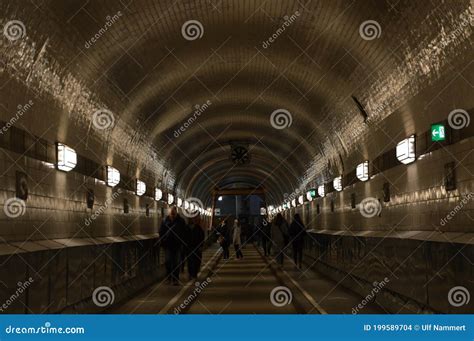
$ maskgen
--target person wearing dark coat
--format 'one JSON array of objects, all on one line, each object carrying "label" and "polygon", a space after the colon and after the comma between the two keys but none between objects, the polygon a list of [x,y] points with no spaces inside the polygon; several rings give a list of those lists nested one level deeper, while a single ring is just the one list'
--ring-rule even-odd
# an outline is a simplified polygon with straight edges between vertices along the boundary
[{"label": "person wearing dark coat", "polygon": [[304,243],[304,239],[306,234],[306,230],[304,225],[299,214],[295,214],[294,219],[290,226],[289,231],[289,235],[292,246],[293,259],[296,266],[301,269],[302,263]]},{"label": "person wearing dark coat", "polygon": [[279,212],[272,222],[271,231],[272,244],[273,242],[275,257],[279,266],[283,266],[285,254],[285,251],[287,247],[289,237],[288,232],[288,224],[286,220]]},{"label": "person wearing dark coat", "polygon": [[201,267],[203,247],[204,242],[205,238],[205,234],[200,224],[201,220],[199,212],[195,217],[193,217],[191,222],[186,228],[186,246],[185,246],[187,257],[188,271],[190,279],[196,279]]},{"label": "person wearing dark coat", "polygon": [[179,215],[175,206],[169,208],[168,215],[163,222],[159,230],[160,242],[165,251],[165,263],[167,274],[167,280],[174,285],[179,285],[179,276],[181,264],[180,263],[180,254],[184,245],[184,234],[186,226],[185,222]]},{"label": "person wearing dark coat", "polygon": [[220,244],[223,250],[223,259],[225,260],[229,259],[230,254],[229,249],[229,247],[231,243],[231,232],[229,227],[227,223],[227,219],[224,219],[221,223],[217,230],[219,236]]},{"label": "person wearing dark coat", "polygon": [[271,223],[265,218],[264,218],[259,226],[261,238],[262,246],[264,251],[264,255],[266,256],[270,256],[271,242]]}]

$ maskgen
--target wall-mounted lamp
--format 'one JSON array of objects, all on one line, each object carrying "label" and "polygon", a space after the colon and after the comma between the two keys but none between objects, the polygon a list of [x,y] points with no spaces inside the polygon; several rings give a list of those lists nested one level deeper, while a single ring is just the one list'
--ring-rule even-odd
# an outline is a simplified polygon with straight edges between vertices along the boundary
[{"label": "wall-mounted lamp", "polygon": [[63,171],[68,172],[75,168],[77,164],[77,154],[74,149],[66,145],[61,143],[57,143],[56,145],[57,149],[57,163],[56,165],[58,169]]},{"label": "wall-mounted lamp", "polygon": [[411,136],[403,140],[397,144],[396,149],[396,156],[399,161],[404,164],[408,164],[416,160],[415,151],[415,137],[416,136],[412,135]]},{"label": "wall-mounted lamp", "polygon": [[119,184],[120,180],[120,172],[115,168],[111,166],[106,166],[106,182],[107,186],[114,187]]},{"label": "wall-mounted lamp", "polygon": [[367,181],[369,178],[369,161],[365,161],[358,165],[357,166],[356,171],[356,175],[359,180],[363,181]]},{"label": "wall-mounted lamp", "polygon": [[136,182],[136,195],[141,196],[146,193],[146,184],[144,182],[137,179]]}]

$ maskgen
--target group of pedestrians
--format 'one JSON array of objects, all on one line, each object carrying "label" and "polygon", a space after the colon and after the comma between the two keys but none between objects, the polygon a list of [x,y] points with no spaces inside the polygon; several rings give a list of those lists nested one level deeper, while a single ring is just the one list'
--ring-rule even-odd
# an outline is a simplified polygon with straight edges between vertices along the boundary
[{"label": "group of pedestrians", "polygon": [[[174,285],[179,285],[180,272],[187,266],[190,279],[196,279],[201,267],[203,247],[205,236],[204,230],[201,226],[201,219],[198,211],[187,223],[178,213],[175,206],[168,208],[168,214],[161,225],[159,233],[161,246],[165,251],[165,263],[167,274],[167,282]],[[303,251],[306,230],[299,214],[295,214],[293,222],[289,225],[283,216],[279,212],[271,223],[265,218],[259,226],[260,237],[265,256],[270,256],[272,248],[278,264],[283,265],[287,251],[291,245],[293,260],[298,269],[302,267]],[[239,220],[235,218],[232,228],[224,218],[216,229],[219,243],[223,251],[223,259],[227,261],[230,257],[230,245],[234,246],[236,260],[243,259],[241,234],[242,228]]]},{"label": "group of pedestrians", "polygon": [[189,279],[196,279],[201,267],[203,247],[205,236],[204,230],[201,226],[201,219],[199,213],[195,212],[193,217],[186,223],[184,219],[178,214],[176,207],[173,206],[168,209],[168,214],[161,226],[159,232],[161,245],[164,249],[165,253],[165,264],[167,275],[167,281],[169,284],[178,285],[180,284],[179,278],[180,272],[187,263]]},{"label": "group of pedestrians", "polygon": [[261,238],[260,237],[265,256],[270,256],[272,248],[278,264],[283,266],[284,260],[288,251],[287,250],[291,247],[294,264],[300,269],[302,266],[303,252],[306,229],[299,214],[295,214],[292,222],[290,226],[280,212],[275,217],[271,223],[265,218],[259,226]]},{"label": "group of pedestrians", "polygon": [[243,259],[241,233],[242,235],[242,228],[240,223],[238,219],[235,219],[232,227],[229,226],[227,219],[223,219],[219,225],[216,229],[216,232],[218,237],[218,241],[223,251],[223,259],[227,261],[230,257],[230,253],[229,248],[231,244],[233,244],[237,260]]}]

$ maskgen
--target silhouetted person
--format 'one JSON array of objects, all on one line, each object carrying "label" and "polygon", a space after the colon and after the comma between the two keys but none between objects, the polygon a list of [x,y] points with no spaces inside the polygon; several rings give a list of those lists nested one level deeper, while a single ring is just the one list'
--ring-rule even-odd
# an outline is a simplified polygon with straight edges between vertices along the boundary
[{"label": "silhouetted person", "polygon": [[180,263],[180,254],[184,245],[183,235],[185,230],[185,222],[179,215],[175,206],[168,208],[168,216],[164,219],[159,232],[161,244],[165,251],[165,263],[167,274],[167,280],[174,285],[179,285],[179,276],[181,264]]},{"label": "silhouetted person", "polygon": [[201,226],[201,219],[199,213],[195,212],[198,214],[191,219],[186,229],[186,251],[187,257],[188,271],[190,279],[196,279],[200,269],[202,260],[203,245],[205,237],[205,234]]},{"label": "silhouetted person", "polygon": [[234,247],[236,254],[236,258],[238,259],[242,259],[243,255],[241,249],[242,244],[241,241],[241,227],[239,222],[236,218],[234,221],[233,232],[233,239],[232,237]]},{"label": "silhouetted person", "polygon": [[266,256],[270,256],[271,244],[271,224],[265,217],[260,224],[259,226],[261,238],[262,246],[264,251],[264,255]]},{"label": "silhouetted person", "polygon": [[225,260],[229,259],[230,254],[229,252],[230,240],[231,242],[230,233],[230,229],[227,223],[227,219],[223,219],[219,227],[218,228],[218,233],[219,235],[218,240],[223,250],[223,259]]},{"label": "silhouetted person", "polygon": [[271,236],[273,244],[275,247],[275,252],[278,264],[283,265],[284,259],[284,252],[287,245],[286,245],[288,238],[288,225],[286,221],[280,213],[278,213],[272,224],[271,229]]},{"label": "silhouetted person", "polygon": [[293,261],[294,259],[295,265],[299,268],[301,268],[303,255],[304,241],[306,230],[304,225],[299,214],[295,214],[294,219],[290,226],[289,231],[289,236],[291,241],[292,247]]}]

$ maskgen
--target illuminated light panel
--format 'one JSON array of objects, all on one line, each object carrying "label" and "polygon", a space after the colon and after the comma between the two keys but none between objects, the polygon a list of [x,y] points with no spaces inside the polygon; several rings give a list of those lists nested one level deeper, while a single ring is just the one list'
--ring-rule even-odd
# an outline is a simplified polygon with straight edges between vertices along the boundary
[{"label": "illuminated light panel", "polygon": [[106,166],[106,173],[107,177],[106,178],[106,182],[107,186],[114,187],[119,184],[120,180],[120,172],[115,168],[111,166]]},{"label": "illuminated light panel", "polygon": [[188,210],[190,205],[189,206],[189,202],[185,200],[184,203],[184,209],[187,210]]},{"label": "illuminated light panel", "polygon": [[223,199],[222,195],[221,197],[220,195],[218,198],[218,201],[222,201]]},{"label": "illuminated light panel", "polygon": [[324,197],[325,195],[325,187],[324,185],[320,185],[319,187],[318,185],[318,194],[320,197]]},{"label": "illuminated light panel", "polygon": [[155,200],[158,201],[162,199],[163,195],[163,193],[161,189],[157,188],[155,188]]},{"label": "illuminated light panel", "polygon": [[313,196],[312,196],[310,191],[309,190],[306,194],[306,197],[308,201],[312,201],[313,200]]},{"label": "illuminated light panel", "polygon": [[300,205],[301,203],[301,206],[304,202],[304,197],[305,196],[301,195],[298,197],[298,201]]},{"label": "illuminated light panel", "polygon": [[136,182],[136,195],[141,196],[146,193],[146,184],[142,181],[137,179]]},{"label": "illuminated light panel", "polygon": [[335,190],[339,192],[342,191],[343,188],[342,183],[342,176],[338,176],[340,177],[336,177],[333,181],[333,186]]},{"label": "illuminated light panel", "polygon": [[297,206],[296,199],[294,199],[291,201],[291,205],[294,207],[296,207]]},{"label": "illuminated light panel", "polygon": [[416,160],[415,151],[415,137],[416,136],[412,135],[411,136],[403,140],[397,144],[396,149],[396,156],[399,161],[404,164],[408,164]]},{"label": "illuminated light panel", "polygon": [[172,194],[168,194],[168,201],[167,199],[168,205],[172,205],[174,201],[174,196]]},{"label": "illuminated light panel", "polygon": [[358,165],[357,166],[356,171],[356,175],[359,180],[363,181],[367,181],[369,178],[369,161],[365,161]]},{"label": "illuminated light panel", "polygon": [[57,163],[56,165],[58,169],[63,171],[68,172],[75,168],[77,164],[77,154],[74,149],[68,146],[61,143],[57,143]]},{"label": "illuminated light panel", "polygon": [[180,207],[182,206],[182,202],[183,203],[181,198],[177,198],[177,206]]},{"label": "illuminated light panel", "polygon": [[266,208],[265,207],[261,207],[260,210],[260,215],[265,216],[267,212]]}]

